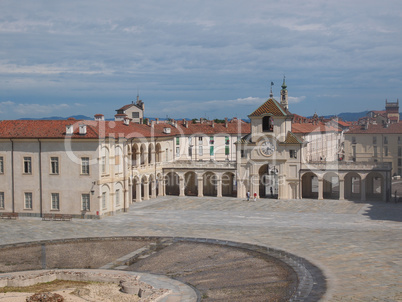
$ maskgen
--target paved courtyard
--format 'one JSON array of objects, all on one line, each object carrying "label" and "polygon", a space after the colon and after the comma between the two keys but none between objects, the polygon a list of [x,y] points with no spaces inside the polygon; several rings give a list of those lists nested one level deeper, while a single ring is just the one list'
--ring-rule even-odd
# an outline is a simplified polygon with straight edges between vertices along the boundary
[{"label": "paved courtyard", "polygon": [[331,200],[292,200],[284,201],[264,199],[252,202],[234,198],[180,197],[168,196],[135,204],[130,207],[129,212],[99,220],[43,221],[38,218],[22,218],[16,221],[0,220],[1,244],[53,239],[110,236],[165,236],[209,238],[234,241],[272,247],[286,251],[307,259],[323,270],[328,282],[328,290],[323,300],[330,301],[402,301],[402,203],[358,202]]}]

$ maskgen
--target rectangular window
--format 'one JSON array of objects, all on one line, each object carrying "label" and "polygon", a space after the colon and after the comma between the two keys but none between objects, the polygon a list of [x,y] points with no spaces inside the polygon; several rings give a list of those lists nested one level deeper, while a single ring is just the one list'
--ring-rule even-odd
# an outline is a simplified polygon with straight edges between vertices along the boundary
[{"label": "rectangular window", "polygon": [[388,148],[386,145],[384,148],[384,155],[387,156],[388,156]]},{"label": "rectangular window", "polygon": [[25,193],[24,196],[24,201],[25,209],[32,209],[32,194],[30,191],[29,193]]},{"label": "rectangular window", "polygon": [[384,144],[388,144],[388,141],[387,136],[384,136]]},{"label": "rectangular window", "polygon": [[241,158],[245,158],[245,150],[242,149],[240,150],[241,154]]},{"label": "rectangular window", "polygon": [[352,144],[356,144],[356,137],[353,136],[352,139]]},{"label": "rectangular window", "polygon": [[199,146],[199,155],[202,156],[203,154],[203,146]]},{"label": "rectangular window", "polygon": [[225,136],[225,144],[228,145],[229,145],[229,137],[227,136]]},{"label": "rectangular window", "polygon": [[178,137],[176,137],[176,145],[179,145],[180,143],[180,138]]},{"label": "rectangular window", "polygon": [[377,144],[377,138],[375,135],[373,138],[373,144]]},{"label": "rectangular window", "polygon": [[81,160],[81,174],[85,175],[89,175],[89,157],[82,157]]},{"label": "rectangular window", "polygon": [[210,155],[213,156],[214,154],[214,146],[210,146]]},{"label": "rectangular window", "polygon": [[51,157],[51,174],[59,174],[59,158],[57,157]]},{"label": "rectangular window", "polygon": [[59,204],[59,193],[51,193],[51,209],[54,210],[58,210],[60,209]]},{"label": "rectangular window", "polygon": [[190,156],[191,158],[192,154],[192,148],[191,145],[188,149],[188,156]]},{"label": "rectangular window", "polygon": [[176,147],[176,157],[179,158],[180,156],[180,147]]},{"label": "rectangular window", "polygon": [[229,155],[229,146],[225,146],[225,155]]},{"label": "rectangular window", "polygon": [[[356,159],[356,146],[352,146],[352,153],[353,161],[357,160]],[[376,151],[376,147],[374,147],[375,149]]]},{"label": "rectangular window", "polygon": [[4,172],[4,159],[1,155],[0,160],[0,174],[3,174]]},{"label": "rectangular window", "polygon": [[88,194],[82,194],[82,210],[85,211],[90,211],[90,195]]},{"label": "rectangular window", "polygon": [[374,157],[377,157],[378,156],[377,147],[377,146],[372,147],[374,148]]},{"label": "rectangular window", "polygon": [[398,147],[398,156],[402,156],[402,148],[400,147]]},{"label": "rectangular window", "polygon": [[102,195],[102,209],[106,209],[106,192],[103,192]]},{"label": "rectangular window", "polygon": [[201,145],[203,144],[203,137],[198,137],[198,144]]},{"label": "rectangular window", "polygon": [[297,155],[296,150],[289,150],[290,159],[291,158],[297,158]]},{"label": "rectangular window", "polygon": [[188,137],[188,143],[191,147],[192,143],[192,137]]},{"label": "rectangular window", "polygon": [[214,137],[212,136],[210,136],[210,144],[214,144]]},{"label": "rectangular window", "polygon": [[139,118],[139,112],[132,112],[132,118]]},{"label": "rectangular window", "polygon": [[0,209],[4,209],[5,205],[4,204],[4,192],[0,192]]},{"label": "rectangular window", "polygon": [[116,202],[116,206],[120,206],[120,189],[117,189],[115,195]]},{"label": "rectangular window", "polygon": [[399,167],[402,166],[402,159],[400,158],[398,158],[398,165]]},{"label": "rectangular window", "polygon": [[32,173],[31,158],[32,157],[24,157],[24,173],[26,174],[30,174]]}]

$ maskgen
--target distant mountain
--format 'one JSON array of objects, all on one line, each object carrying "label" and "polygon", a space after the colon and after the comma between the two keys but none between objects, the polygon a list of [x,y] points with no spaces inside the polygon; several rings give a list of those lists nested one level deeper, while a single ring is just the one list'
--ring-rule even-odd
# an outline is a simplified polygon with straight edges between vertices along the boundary
[{"label": "distant mountain", "polygon": [[20,120],[65,120],[69,118],[73,118],[79,120],[90,120],[94,119],[87,116],[81,115],[73,115],[75,116],[64,117],[54,116],[50,117],[36,118],[20,118]]},{"label": "distant mountain", "polygon": [[347,112],[338,114],[337,116],[340,118],[342,118],[343,121],[357,121],[358,119],[363,117],[366,116],[369,111],[362,111],[364,112],[351,113]]}]

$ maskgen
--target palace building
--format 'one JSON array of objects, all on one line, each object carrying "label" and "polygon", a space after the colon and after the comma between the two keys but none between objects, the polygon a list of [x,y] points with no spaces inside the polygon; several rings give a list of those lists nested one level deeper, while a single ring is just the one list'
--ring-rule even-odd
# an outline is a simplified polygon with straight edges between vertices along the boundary
[{"label": "palace building", "polygon": [[126,211],[131,203],[143,201],[165,195],[190,196],[228,196],[245,198],[247,193],[256,194],[260,198],[299,199],[320,199],[327,198],[364,200],[368,199],[387,200],[390,196],[391,164],[384,162],[339,161],[339,154],[343,153],[343,130],[333,124],[294,115],[289,111],[287,86],[284,79],[279,103],[273,98],[272,87],[269,99],[249,115],[250,123],[234,118],[220,121],[196,120],[172,120],[164,121],[144,119],[144,103],[137,98],[137,103],[124,106],[118,110],[114,121],[105,121],[103,114],[96,114],[94,120],[8,120],[0,122],[0,212],[16,212],[23,216],[42,216],[47,213],[71,214],[76,218],[97,218]]}]

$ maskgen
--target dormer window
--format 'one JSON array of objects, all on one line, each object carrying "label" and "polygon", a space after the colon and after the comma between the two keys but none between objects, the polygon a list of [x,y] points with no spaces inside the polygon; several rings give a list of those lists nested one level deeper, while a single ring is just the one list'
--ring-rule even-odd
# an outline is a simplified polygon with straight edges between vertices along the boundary
[{"label": "dormer window", "polygon": [[68,135],[72,135],[73,133],[73,125],[67,125],[66,128],[66,134]]},{"label": "dormer window", "polygon": [[262,122],[263,132],[273,132],[273,121],[272,117],[268,116],[264,116],[266,117],[263,117]]},{"label": "dormer window", "polygon": [[85,135],[87,133],[87,129],[85,124],[81,124],[80,126],[79,124],[79,134],[81,135]]}]

